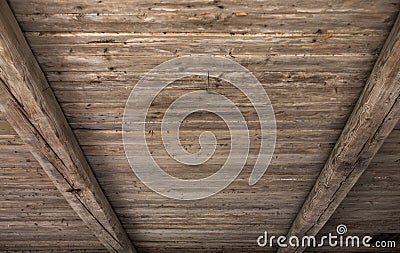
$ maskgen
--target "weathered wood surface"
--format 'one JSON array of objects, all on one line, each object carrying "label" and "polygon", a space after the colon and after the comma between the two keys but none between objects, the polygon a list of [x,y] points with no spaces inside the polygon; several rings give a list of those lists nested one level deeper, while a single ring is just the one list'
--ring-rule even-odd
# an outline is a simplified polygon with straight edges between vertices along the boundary
[{"label": "weathered wood surface", "polygon": [[42,13],[38,15],[17,15],[17,18],[26,31],[53,31],[106,32],[139,32],[147,31],[163,33],[178,32],[175,23],[179,23],[179,32],[206,32],[217,33],[222,29],[231,33],[310,33],[314,33],[323,27],[330,27],[324,31],[328,33],[355,34],[376,31],[381,34],[385,32],[386,26],[394,21],[381,13],[353,13],[349,12],[345,15],[338,15],[335,13],[296,13],[290,14],[282,13],[253,13],[249,12],[248,15],[240,16],[235,15],[232,11],[222,11],[216,10],[212,12],[205,12],[181,9],[174,12],[153,10],[147,11],[138,11],[127,14],[109,14],[101,15],[96,13],[86,14],[50,14]]},{"label": "weathered wood surface", "polygon": [[[321,230],[318,235],[319,238],[323,235],[336,231],[336,226],[340,224],[345,224],[348,229],[348,235],[359,235],[363,236],[367,234],[373,235],[374,239],[379,238],[379,234],[396,235],[400,235],[400,221],[399,217],[400,209],[400,175],[399,171],[400,165],[400,131],[399,124],[395,130],[393,130],[372,161],[369,166],[326,224]],[[397,249],[390,249],[386,249],[387,252],[395,252]],[[324,251],[332,251],[332,249],[324,249]],[[375,248],[368,251],[376,252]]]},{"label": "weathered wood surface", "polygon": [[5,116],[18,134],[28,145],[31,151],[56,186],[72,207],[104,245],[112,252],[135,252],[134,248],[97,182],[55,98],[40,68],[30,50],[10,9],[5,1],[0,1],[1,12],[0,21],[0,50],[1,54],[0,67],[2,71],[0,77],[0,93],[1,107]]},{"label": "weathered wood surface", "polygon": [[[90,33],[76,32],[72,33],[36,32],[27,32],[25,34],[36,55],[73,56],[91,55],[104,56],[119,56],[140,55],[145,56],[150,54],[170,56],[179,55],[184,52],[195,54],[219,54],[230,55],[233,59],[237,55],[277,55],[281,54],[290,55],[325,55],[329,51],[331,55],[343,55],[368,54],[379,51],[384,35],[367,36],[363,35],[343,35],[318,33],[293,36],[289,35],[266,34],[227,36],[223,34],[198,34],[188,35],[184,33],[162,34],[153,34],[117,33]],[[204,47],[205,43],[209,47]]]},{"label": "weathered wood surface", "polygon": [[53,252],[107,252],[106,248],[93,236],[92,232],[72,209],[57,189],[30,152],[28,148],[5,119],[0,111],[0,229],[0,252],[26,252],[30,250],[38,253]]},{"label": "weathered wood surface", "polygon": [[16,13],[27,14],[90,14],[104,13],[111,14],[124,14],[136,12],[152,11],[178,12],[182,10],[191,10],[194,12],[204,12],[223,11],[229,13],[243,12],[256,13],[346,13],[350,12],[363,13],[391,13],[394,7],[398,6],[399,2],[395,0],[374,1],[367,6],[363,0],[356,0],[341,2],[327,2],[323,0],[307,1],[275,0],[247,1],[246,4],[232,0],[217,1],[209,0],[185,0],[165,1],[151,2],[144,0],[138,0],[133,4],[116,0],[100,1],[95,2],[88,0],[73,0],[69,1],[65,0],[52,1],[36,0],[14,0],[10,3]]},{"label": "weathered wood surface", "polygon": [[[300,237],[307,235],[316,235],[329,219],[363,173],[385,140],[394,128],[400,118],[400,14],[384,46],[362,93],[351,115],[348,120],[342,133],[315,184],[295,219],[289,231],[287,238],[294,235]],[[279,249],[278,252],[301,252],[305,249],[288,247]]]},{"label": "weathered wood surface", "polygon": [[[367,2],[359,0],[343,1],[248,1],[244,2],[199,0],[158,2],[138,1],[34,0],[9,0],[31,46],[101,186],[140,252],[246,252],[269,251],[257,247],[255,240],[265,230],[278,235],[285,234],[330,153],[359,96],[398,12],[399,0],[382,0]],[[205,200],[193,202],[181,202],[166,199],[152,192],[135,177],[124,155],[121,134],[122,114],[131,89],[144,74],[167,59],[195,53],[211,54],[229,58],[242,64],[255,74],[269,94],[275,110],[278,123],[277,149],[267,173],[260,182],[251,188],[245,185],[251,170],[251,162],[236,181],[223,192]],[[158,140],[159,132],[155,130],[147,136],[154,138],[150,147],[159,156],[161,167],[182,177],[203,177],[222,165],[215,163],[197,169],[174,165],[162,155],[163,148]],[[187,126],[204,126],[208,123],[223,139],[222,145],[230,144],[224,138],[229,133],[213,118],[195,114]],[[204,87],[204,79],[173,85],[161,95],[165,98]],[[197,137],[184,130],[183,140],[196,149]],[[245,105],[242,110],[251,118],[256,118]],[[166,101],[153,109],[165,110],[168,105]],[[240,96],[232,92],[232,100],[240,101]],[[257,141],[254,134],[252,147],[256,151]],[[220,153],[215,159],[221,162],[225,153]],[[224,86],[219,86],[219,91],[232,91]],[[355,208],[364,208],[363,203],[355,203]],[[246,16],[237,16],[235,12],[247,12]],[[388,161],[386,167],[392,169],[393,165]]]}]

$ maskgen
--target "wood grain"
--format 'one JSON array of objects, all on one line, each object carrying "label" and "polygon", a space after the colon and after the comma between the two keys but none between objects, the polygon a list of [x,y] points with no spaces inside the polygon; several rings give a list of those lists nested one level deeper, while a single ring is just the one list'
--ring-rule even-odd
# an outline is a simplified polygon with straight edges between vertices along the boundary
[{"label": "wood grain", "polygon": [[[271,252],[276,250],[256,246],[256,238],[265,230],[278,236],[286,233],[321,170],[340,134],[366,82],[398,12],[399,0],[379,0],[367,2],[363,0],[338,1],[310,0],[301,1],[277,0],[236,1],[232,0],[147,1],[35,0],[8,0],[35,55],[102,188],[139,252]],[[121,119],[127,97],[136,82],[155,66],[167,59],[198,53],[227,57],[244,65],[258,78],[271,98],[278,122],[278,138],[276,152],[265,176],[253,187],[245,186],[251,171],[251,160],[235,182],[219,194],[198,202],[182,202],[166,199],[149,190],[133,173],[124,155],[121,133]],[[394,191],[384,196],[392,181],[383,179],[376,181],[366,181],[365,185],[345,207],[355,213],[347,219],[344,212],[336,220],[344,219],[349,226],[360,221],[362,211],[373,214],[370,224],[362,223],[365,230],[372,231],[381,225],[381,232],[393,231],[398,224],[390,221],[398,218],[395,208],[396,195]],[[162,168],[179,177],[203,177],[220,167],[226,153],[226,146],[222,146],[213,163],[199,168],[190,168],[174,163],[164,155],[157,124],[153,124],[152,142],[149,146],[157,157]],[[216,119],[205,115],[193,115],[181,137],[192,151],[196,149],[198,126],[205,131],[207,126],[222,138],[221,144],[229,145],[228,134]],[[176,96],[194,89],[204,89],[204,80],[185,80],[186,84],[178,82],[165,91],[151,116],[158,120],[161,112],[167,108],[169,95]],[[394,153],[379,157],[382,162],[377,169],[391,173],[398,168]],[[399,133],[394,133],[386,141],[388,149],[397,149]],[[256,116],[246,104],[242,110],[251,120],[252,126],[256,127]],[[369,193],[371,202],[381,198],[379,209],[365,202]],[[7,165],[13,166],[13,158],[7,157],[8,153],[0,157]],[[256,152],[257,141],[255,128],[250,152]],[[232,88],[224,85],[218,88],[219,92],[231,93]],[[234,91],[230,97],[238,103],[242,98]],[[12,200],[7,206],[23,206],[18,200]],[[54,209],[59,212],[62,208],[59,203],[53,203]],[[378,220],[378,215],[386,212],[385,220]],[[7,179],[8,183],[18,188],[18,183]],[[0,143],[8,144],[9,139],[0,139]],[[36,187],[25,182],[21,186]],[[23,191],[21,195],[27,197],[30,193]],[[15,160],[23,163],[25,157]],[[237,11],[248,15],[236,15]],[[30,162],[20,166],[27,168]],[[22,142],[14,139],[11,143]]]},{"label": "wood grain", "polygon": [[[295,219],[289,231],[287,238],[293,235],[300,237],[306,235],[316,235],[329,219],[368,166],[374,156],[396,125],[400,117],[400,16],[399,16],[384,46],[365,87],[342,133],[315,184]],[[277,252],[302,252],[305,248],[280,248]]]},{"label": "wood grain", "polygon": [[106,248],[100,243],[90,230],[69,205],[30,152],[28,148],[4,118],[4,116],[0,111],[0,193],[0,252],[25,252],[29,250],[42,253],[51,251],[68,253],[72,251],[81,252],[107,252]]},{"label": "wood grain", "polygon": [[0,25],[2,32],[0,36],[0,50],[1,54],[0,67],[2,71],[0,76],[1,104],[5,116],[15,130],[30,147],[32,153],[60,191],[80,217],[92,228],[94,233],[111,252],[135,252],[133,247],[112,208],[109,204],[91,170],[47,82],[20,30],[16,21],[6,2],[1,0],[0,5],[2,12],[0,19]]}]

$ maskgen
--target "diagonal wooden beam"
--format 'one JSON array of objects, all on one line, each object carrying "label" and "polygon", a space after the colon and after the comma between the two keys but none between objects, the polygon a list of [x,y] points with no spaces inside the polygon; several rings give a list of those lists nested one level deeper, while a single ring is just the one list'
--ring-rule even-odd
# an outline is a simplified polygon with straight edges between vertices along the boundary
[{"label": "diagonal wooden beam", "polygon": [[[400,116],[400,14],[384,46],[362,93],[342,133],[316,182],[291,226],[287,238],[294,236],[315,236],[326,223],[368,166],[372,159],[395,126]],[[278,252],[302,252],[305,248],[299,247],[279,248]]]},{"label": "diagonal wooden beam", "polygon": [[60,192],[80,217],[110,252],[136,252],[132,244],[112,208],[101,189],[85,158],[81,149],[46,79],[31,51],[10,9],[5,0],[0,0],[0,107],[15,130],[28,145],[31,151]]}]

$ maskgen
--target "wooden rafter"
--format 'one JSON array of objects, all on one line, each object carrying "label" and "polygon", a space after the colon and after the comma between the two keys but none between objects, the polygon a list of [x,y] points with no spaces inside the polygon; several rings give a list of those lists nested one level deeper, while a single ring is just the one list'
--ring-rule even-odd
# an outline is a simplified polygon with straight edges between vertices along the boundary
[{"label": "wooden rafter", "polygon": [[[287,238],[294,236],[315,236],[325,224],[361,176],[387,137],[392,131],[400,117],[400,14],[384,46],[362,93],[342,133],[316,182],[291,226]],[[279,249],[278,252],[302,252],[304,248],[289,247]]]},{"label": "wooden rafter", "polygon": [[31,151],[61,193],[71,206],[104,245],[111,252],[136,252],[132,244],[112,208],[101,189],[87,162],[75,137],[45,77],[31,51],[22,33],[14,16],[5,0],[0,0],[0,107],[15,130],[28,145]]}]

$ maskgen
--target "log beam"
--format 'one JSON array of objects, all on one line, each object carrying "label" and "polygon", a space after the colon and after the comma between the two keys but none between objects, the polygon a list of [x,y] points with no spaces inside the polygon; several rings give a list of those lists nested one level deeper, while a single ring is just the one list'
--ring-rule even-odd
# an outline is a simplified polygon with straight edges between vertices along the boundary
[{"label": "log beam", "polygon": [[[386,138],[394,128],[400,117],[400,15],[399,15],[373,69],[362,93],[354,109],[345,126],[343,131],[315,184],[297,215],[289,230],[287,237],[296,236],[315,236],[326,223],[366,169]],[[300,247],[279,248],[278,253],[289,252],[301,252],[306,248]]]},{"label": "log beam", "polygon": [[13,14],[5,0],[0,0],[0,108],[4,113],[12,126],[28,146],[47,174],[64,197],[74,210],[110,252],[136,252],[129,238],[99,185],[50,87],[19,27]]}]

